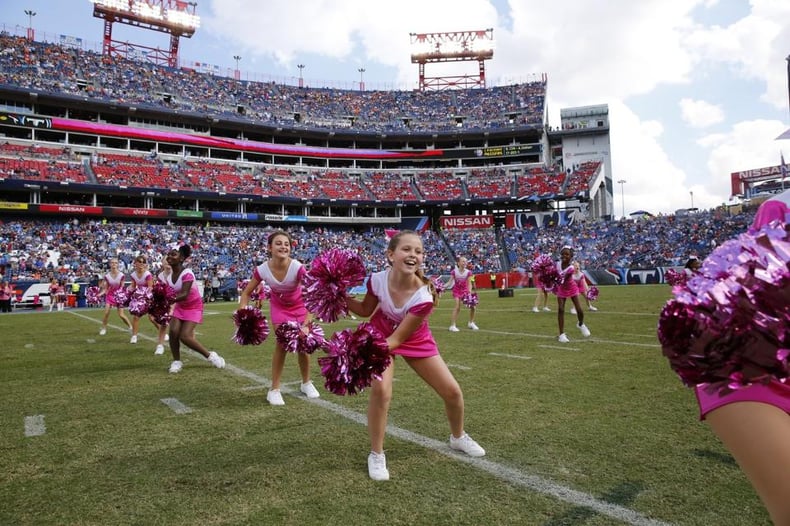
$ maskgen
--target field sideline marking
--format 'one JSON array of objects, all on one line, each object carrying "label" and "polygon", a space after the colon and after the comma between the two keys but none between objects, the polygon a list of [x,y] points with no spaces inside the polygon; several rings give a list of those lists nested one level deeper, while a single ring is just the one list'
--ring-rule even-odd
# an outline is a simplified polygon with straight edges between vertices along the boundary
[{"label": "field sideline marking", "polygon": [[25,436],[28,437],[40,436],[46,433],[46,426],[44,422],[44,415],[35,415],[33,416],[26,416],[24,420],[24,428]]},{"label": "field sideline marking", "polygon": [[160,400],[160,401],[171,409],[174,413],[179,414],[187,414],[192,412],[192,409],[181,402],[175,398],[164,398]]},{"label": "field sideline marking", "polygon": [[[649,518],[632,509],[603,501],[590,494],[561,485],[545,478],[523,472],[511,467],[479,457],[475,458],[455,452],[446,443],[388,424],[386,434],[418,445],[450,458],[470,465],[508,483],[528,488],[538,493],[553,497],[568,504],[589,508],[600,514],[608,516],[634,526],[670,526],[672,524]],[[306,399],[295,391],[282,385],[281,392],[304,402],[314,404],[363,426],[367,426],[367,416],[323,399]],[[251,371],[226,363],[225,370],[262,385],[272,385],[270,380]],[[79,313],[68,311],[72,314],[96,323],[101,321]],[[199,356],[199,353],[187,348],[189,352]]]}]

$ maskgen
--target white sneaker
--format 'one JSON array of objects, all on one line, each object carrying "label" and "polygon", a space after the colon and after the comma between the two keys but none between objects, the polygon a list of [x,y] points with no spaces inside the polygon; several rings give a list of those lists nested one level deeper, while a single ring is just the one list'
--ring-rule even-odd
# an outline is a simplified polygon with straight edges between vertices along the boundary
[{"label": "white sneaker", "polygon": [[559,335],[558,340],[561,343],[569,343],[570,340],[569,339],[565,333],[563,333]]},{"label": "white sneaker", "polygon": [[217,368],[225,368],[225,360],[219,355],[215,352],[211,352],[207,358],[208,361]]},{"label": "white sneaker", "polygon": [[470,329],[475,331],[479,330],[479,327],[473,322],[469,322],[468,327]]},{"label": "white sneaker", "polygon": [[164,347],[162,344],[158,344],[156,347],[155,351],[155,355],[160,355],[164,354]]},{"label": "white sneaker", "polygon": [[452,325],[449,327],[449,331],[452,332],[459,332],[459,330],[456,325]]},{"label": "white sneaker", "polygon": [[271,405],[280,406],[285,405],[282,395],[279,389],[274,390],[269,390],[267,394],[267,400]]},{"label": "white sneaker", "polygon": [[99,335],[106,335],[106,328],[101,328],[99,332]]},{"label": "white sneaker", "polygon": [[386,464],[386,458],[384,453],[379,453],[371,452],[368,457],[368,466],[369,476],[372,480],[379,481],[385,481],[389,480],[389,473]]},{"label": "white sneaker", "polygon": [[597,311],[598,309],[598,308],[592,305],[591,305],[587,308],[591,311]]},{"label": "white sneaker", "polygon": [[570,312],[569,310],[570,314],[576,314],[577,312],[575,307],[571,307]]},{"label": "white sneaker", "polygon": [[590,337],[591,334],[589,329],[587,328],[585,324],[577,324],[577,326],[584,337]]},{"label": "white sneaker", "polygon": [[136,335],[132,335],[130,339],[130,344],[137,344],[138,340],[138,336]]},{"label": "white sneaker", "polygon": [[552,309],[547,306],[545,307],[543,307],[543,311],[550,312],[551,310]]},{"label": "white sneaker", "polygon": [[538,313],[540,312],[540,309],[538,307],[534,306],[532,309],[533,312]]},{"label": "white sneaker", "polygon": [[459,439],[451,435],[449,443],[451,449],[462,451],[472,457],[481,457],[485,455],[485,450],[467,434],[465,432]]},{"label": "white sneaker", "polygon": [[321,397],[319,393],[311,381],[306,382],[308,383],[302,383],[300,386],[300,391],[305,394],[307,398],[313,399]]},{"label": "white sneaker", "polygon": [[170,340],[169,334],[167,332],[164,337],[164,341],[166,341],[166,342]]},{"label": "white sneaker", "polygon": [[183,366],[182,362],[179,360],[177,360],[172,362],[169,368],[169,373],[173,374],[178,373],[182,370]]}]

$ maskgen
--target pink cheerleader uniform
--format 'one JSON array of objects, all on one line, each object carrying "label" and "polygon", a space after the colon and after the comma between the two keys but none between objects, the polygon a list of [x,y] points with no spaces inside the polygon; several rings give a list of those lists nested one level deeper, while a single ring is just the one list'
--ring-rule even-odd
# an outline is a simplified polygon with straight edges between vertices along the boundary
[{"label": "pink cheerleader uniform", "polygon": [[586,276],[580,271],[573,274],[573,280],[576,283],[579,294],[583,294],[587,289]]},{"label": "pink cheerleader uniform", "polygon": [[459,272],[456,266],[451,271],[451,276],[453,280],[452,294],[453,298],[461,298],[469,292],[469,279],[472,272],[468,269]]},{"label": "pink cheerleader uniform", "polygon": [[557,262],[557,267],[558,270],[563,279],[554,292],[557,297],[562,298],[571,298],[578,295],[580,292],[577,281],[573,278],[573,267],[570,266],[565,269],[561,269],[561,263]]},{"label": "pink cheerleader uniform", "polygon": [[167,284],[171,273],[166,273],[163,271],[157,274],[156,278],[159,282]]},{"label": "pink cheerleader uniform", "polygon": [[115,292],[119,290],[123,287],[124,279],[124,274],[119,272],[117,277],[113,278],[109,272],[103,277],[107,285],[106,294],[105,296],[107,304],[111,306],[120,306],[115,297]]},{"label": "pink cheerleader uniform", "polygon": [[183,269],[176,282],[172,280],[172,274],[167,278],[166,284],[175,290],[176,294],[180,293],[183,287],[186,282],[193,282],[188,295],[184,300],[175,303],[171,317],[184,321],[191,321],[199,324],[202,323],[203,313],[203,304],[201,295],[195,283],[195,276],[191,269]]},{"label": "pink cheerleader uniform", "polygon": [[143,274],[142,277],[138,277],[136,273],[133,272],[129,275],[136,288],[146,287],[149,280],[153,279],[151,272],[146,270]]},{"label": "pink cheerleader uniform", "polygon": [[[769,384],[756,384],[724,394],[708,393],[705,389],[708,384],[701,384],[695,387],[695,391],[700,409],[700,420],[704,420],[708,412],[730,403],[743,401],[752,402],[758,402],[772,405],[790,414],[790,383],[782,383],[773,379]],[[764,202],[759,208],[749,232],[756,232],[762,227],[775,220],[790,222],[790,189]]]},{"label": "pink cheerleader uniform", "polygon": [[433,337],[428,324],[428,318],[434,307],[434,299],[427,285],[420,288],[400,307],[395,306],[389,293],[388,282],[389,269],[372,274],[367,284],[367,291],[377,297],[379,303],[378,307],[370,318],[370,323],[386,337],[392,334],[409,312],[424,318],[421,324],[400,347],[392,350],[392,354],[408,357],[423,358],[439,355],[438,347]]},{"label": "pink cheerleader uniform", "polygon": [[302,288],[301,283],[306,271],[301,262],[292,259],[290,263],[284,279],[280,281],[275,278],[266,262],[256,267],[253,274],[255,279],[267,284],[270,289],[270,314],[272,323],[278,325],[288,321],[305,322],[307,311],[302,296]]}]

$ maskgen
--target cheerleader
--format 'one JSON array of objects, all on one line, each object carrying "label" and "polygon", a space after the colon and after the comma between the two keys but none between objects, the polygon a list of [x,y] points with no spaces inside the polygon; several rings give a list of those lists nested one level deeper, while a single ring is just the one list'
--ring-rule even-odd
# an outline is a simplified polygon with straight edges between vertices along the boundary
[{"label": "cheerleader", "polygon": [[[719,392],[710,392],[705,384],[698,385],[695,390],[700,411],[700,420],[706,420],[726,448],[730,451],[764,503],[774,524],[779,525],[790,525],[790,412],[790,383],[772,380],[765,383],[758,383],[723,394]],[[758,210],[750,230],[751,234],[773,221],[786,225],[790,220],[790,189],[764,202]]]},{"label": "cheerleader", "polygon": [[[168,326],[167,324],[160,324],[155,320],[153,316],[149,314],[149,319],[156,328],[157,330],[157,345],[155,349],[155,355],[163,355],[165,350],[164,343],[169,341]],[[166,284],[171,274],[171,268],[165,259],[161,264],[160,270],[156,277],[156,281],[162,283]]]},{"label": "cheerleader", "polygon": [[218,368],[225,368],[225,360],[215,352],[208,351],[195,337],[194,332],[196,325],[201,324],[203,317],[203,302],[199,291],[195,284],[195,276],[191,269],[184,267],[184,262],[191,256],[191,247],[186,244],[171,250],[167,253],[167,261],[171,268],[171,273],[166,282],[176,293],[170,326],[170,348],[173,359],[168,372],[175,374],[180,372],[183,367],[180,352],[180,345],[183,344],[201,354],[214,366]]},{"label": "cheerleader", "polygon": [[[362,301],[348,297],[349,310],[360,316],[370,317],[370,323],[386,337],[386,343],[392,354],[402,356],[406,362],[443,400],[450,429],[449,447],[473,457],[483,457],[486,451],[464,431],[464,400],[462,390],[441,356],[429,326],[428,319],[438,300],[435,288],[421,270],[424,259],[423,243],[418,234],[412,231],[402,231],[391,237],[386,253],[391,268],[372,274],[367,282],[367,293]],[[372,382],[367,421],[371,447],[368,459],[368,470],[371,480],[382,481],[390,479],[383,447],[393,387],[394,359],[379,379]],[[458,264],[464,264],[466,259],[460,258]]]},{"label": "cheerleader", "polygon": [[538,313],[542,310],[544,311],[548,311],[552,310],[548,306],[548,292],[542,283],[537,276],[533,272],[533,283],[537,291],[537,293],[533,307],[531,311]]},{"label": "cheerleader", "polygon": [[[587,293],[589,289],[586,278],[580,267],[580,263],[574,260],[572,264],[574,269],[573,280],[576,281],[579,291],[579,295],[583,297],[587,304],[588,310],[595,311],[599,310],[592,304],[592,301],[588,298]],[[570,312],[572,314],[576,314],[577,312],[575,307],[571,307]]]},{"label": "cheerleader", "polygon": [[120,318],[128,328],[131,328],[131,323],[124,312],[124,307],[118,303],[114,294],[124,286],[125,274],[119,270],[119,261],[114,258],[109,261],[110,269],[103,277],[100,284],[100,296],[103,296],[105,300],[105,306],[101,328],[99,334],[104,336],[106,333],[108,320],[112,309],[115,308]]},{"label": "cheerleader", "polygon": [[584,337],[589,337],[591,333],[584,323],[584,315],[579,298],[579,291],[578,284],[573,278],[574,268],[572,264],[573,250],[570,246],[564,246],[560,252],[560,260],[557,265],[562,279],[561,283],[554,292],[556,294],[558,302],[558,322],[559,334],[558,341],[562,343],[567,343],[570,341],[565,332],[564,328],[565,322],[564,317],[566,300],[570,298],[575,309],[578,321],[577,326]]},{"label": "cheerleader", "polygon": [[[138,255],[133,262],[133,270],[130,275],[131,281],[131,285],[129,289],[130,294],[138,288],[144,287],[150,289],[153,284],[153,276],[149,270],[147,260],[144,255]],[[140,320],[140,316],[133,315],[132,320],[132,334],[130,340],[131,345],[138,343],[138,336]]]},{"label": "cheerleader", "polygon": [[[267,261],[256,267],[251,278],[241,295],[239,308],[244,308],[249,304],[253,291],[259,289],[259,299],[264,295],[263,289],[258,287],[264,284],[270,288],[270,317],[275,330],[282,323],[293,321],[303,324],[309,319],[302,295],[302,283],[306,270],[302,263],[290,257],[294,239],[286,232],[278,229],[269,235],[267,242],[270,257]],[[282,375],[287,351],[277,341],[272,358],[272,383],[267,395],[267,401],[272,405],[280,406],[285,404],[280,389]],[[301,378],[300,391],[309,398],[318,398],[320,395],[310,379],[309,354],[298,353],[298,362]]]},{"label": "cheerleader", "polygon": [[52,312],[53,307],[57,310],[61,310],[59,307],[59,296],[58,292],[59,288],[59,283],[57,279],[53,278],[50,283],[49,288],[48,286],[50,298],[49,308],[49,312]]},{"label": "cheerleader", "polygon": [[[466,257],[461,256],[457,260],[457,265],[451,270],[450,279],[447,286],[451,288],[453,298],[455,302],[451,316],[451,324],[449,328],[449,332],[460,332],[456,324],[464,295],[475,291],[475,281],[473,276],[471,270],[467,268],[468,262]],[[480,329],[474,322],[476,309],[473,305],[470,309],[470,316],[468,324],[468,328],[475,331]]]}]

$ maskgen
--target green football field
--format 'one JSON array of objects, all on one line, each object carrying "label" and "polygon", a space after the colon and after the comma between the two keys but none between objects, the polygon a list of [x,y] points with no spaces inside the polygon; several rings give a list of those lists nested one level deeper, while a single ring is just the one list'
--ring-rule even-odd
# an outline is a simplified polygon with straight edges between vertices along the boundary
[{"label": "green football field", "polygon": [[[197,339],[226,358],[227,368],[218,371],[197,354],[186,352],[183,372],[170,376],[168,355],[154,356],[154,327],[143,319],[140,342],[133,346],[114,312],[107,335],[99,336],[101,309],[0,314],[0,392],[3,400],[0,425],[0,525],[333,525],[337,524],[438,525],[769,525],[768,515],[738,466],[698,416],[694,396],[669,369],[656,338],[658,314],[671,293],[667,285],[600,287],[599,311],[585,314],[592,336],[584,340],[567,314],[570,344],[557,343],[556,305],[551,312],[531,313],[535,290],[517,288],[513,297],[500,298],[495,290],[480,290],[476,333],[467,329],[468,311],[461,311],[458,334],[448,332],[452,302],[445,296],[430,321],[443,356],[465,392],[467,432],[488,451],[484,458],[470,458],[450,450],[442,400],[398,358],[386,448],[390,482],[372,482],[367,476],[366,394],[342,397],[326,392],[315,358],[311,374],[322,396],[310,401],[298,392],[296,356],[288,356],[284,375],[285,407],[272,407],[265,402],[274,336],[258,347],[242,347],[232,342],[234,303],[209,303]],[[360,322],[345,320],[324,327],[328,334]]]}]

